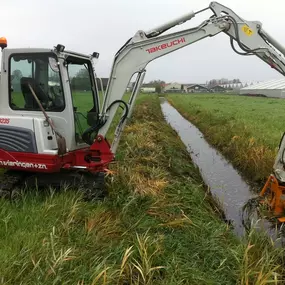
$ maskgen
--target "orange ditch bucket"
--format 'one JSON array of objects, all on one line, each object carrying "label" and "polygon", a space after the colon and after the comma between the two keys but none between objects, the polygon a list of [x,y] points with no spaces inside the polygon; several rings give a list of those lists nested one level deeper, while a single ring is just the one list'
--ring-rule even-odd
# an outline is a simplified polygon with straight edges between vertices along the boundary
[{"label": "orange ditch bucket", "polygon": [[276,178],[273,174],[271,174],[268,179],[260,193],[261,198],[266,196],[266,200],[265,203],[267,203],[272,211],[273,211],[273,215],[277,217],[280,222],[285,222],[285,186],[281,186]]}]

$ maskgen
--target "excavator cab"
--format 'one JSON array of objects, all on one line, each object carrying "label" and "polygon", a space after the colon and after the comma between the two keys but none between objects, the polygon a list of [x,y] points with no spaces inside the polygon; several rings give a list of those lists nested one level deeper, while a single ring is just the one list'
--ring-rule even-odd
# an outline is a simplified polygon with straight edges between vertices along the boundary
[{"label": "excavator cab", "polygon": [[19,180],[26,185],[49,186],[61,186],[70,184],[74,186],[84,185],[84,189],[98,189],[98,194],[102,190],[103,173],[107,166],[114,158],[107,141],[101,136],[96,136],[96,131],[101,122],[100,117],[99,94],[92,60],[99,54],[86,55],[64,50],[64,46],[58,45],[53,49],[22,48],[12,49],[2,46],[0,40],[0,47],[2,47],[2,55],[0,93],[0,168],[6,168],[5,176],[0,181],[1,191],[13,188]]},{"label": "excavator cab", "polygon": [[[56,135],[52,129],[46,121],[46,115],[53,121],[57,128],[57,132],[65,139],[68,151],[73,151],[88,146],[89,141],[84,140],[84,131],[95,125],[99,117],[99,107],[98,90],[94,76],[93,57],[72,52],[65,52],[63,45],[58,45],[54,50],[42,49],[3,49],[2,54],[1,90],[0,107],[1,116],[9,120],[9,126],[0,124],[0,135],[4,135],[5,144],[0,145],[0,148],[6,151],[19,151],[23,149],[28,149],[31,143],[35,145],[34,152],[45,154],[57,153]],[[31,136],[19,145],[9,140],[5,132],[9,128],[11,138],[16,138],[19,132],[24,134],[28,129]]]}]

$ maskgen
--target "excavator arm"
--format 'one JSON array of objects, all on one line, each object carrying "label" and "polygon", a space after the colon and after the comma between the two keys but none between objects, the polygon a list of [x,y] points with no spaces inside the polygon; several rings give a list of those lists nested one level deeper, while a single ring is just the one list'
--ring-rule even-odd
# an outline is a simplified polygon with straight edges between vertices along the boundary
[{"label": "excavator arm", "polygon": [[[101,119],[100,127],[98,131],[99,135],[106,136],[116,113],[118,107],[123,104],[125,110],[115,132],[115,137],[111,149],[114,154],[115,152],[121,135],[127,120],[131,115],[135,100],[143,81],[146,70],[145,69],[148,63],[158,58],[206,38],[215,36],[222,32],[226,34],[230,37],[230,43],[234,51],[241,55],[255,55],[282,74],[285,75],[285,48],[263,30],[261,22],[253,21],[247,21],[236,14],[230,9],[216,2],[211,2],[208,8],[195,12],[191,12],[179,18],[157,27],[147,32],[140,30],[122,46],[120,50],[116,53],[104,98],[100,119]],[[161,35],[166,31],[178,25],[182,24],[208,9],[212,9],[213,15],[196,27],[165,35]],[[136,74],[136,79],[132,93],[128,102],[122,100],[130,80]],[[281,147],[285,148],[285,140]],[[238,46],[240,51],[235,47]]]},{"label": "excavator arm", "polygon": [[[107,121],[104,126],[100,129],[100,134],[105,136],[109,129],[117,109],[120,104],[129,82],[134,75],[136,75],[136,81],[125,113],[122,118],[126,119],[130,117],[135,100],[141,86],[146,71],[145,68],[149,62],[160,57],[207,37],[216,35],[226,28],[226,24],[224,21],[217,19],[213,19],[206,21],[196,28],[158,37],[148,37],[149,34],[139,30],[134,37],[117,53],[114,61],[110,79],[107,86],[105,98],[102,111],[103,113],[103,119]],[[120,123],[117,129],[114,142],[112,146],[112,151],[115,152],[119,138],[125,124],[126,120]]]},{"label": "excavator arm", "polygon": [[[151,30],[147,32],[140,30],[119,50],[115,56],[109,81],[107,87],[102,109],[99,126],[96,130],[96,133],[105,137],[112,123],[118,107],[124,105],[124,112],[115,132],[115,136],[110,150],[115,154],[119,141],[121,135],[127,120],[131,115],[135,100],[145,75],[147,64],[155,59],[182,48],[208,37],[212,37],[217,35],[222,32],[229,36],[231,46],[236,53],[246,56],[255,55],[270,66],[283,75],[285,75],[285,48],[266,32],[263,28],[261,22],[255,21],[248,21],[240,17],[230,9],[216,2],[211,2],[208,8],[196,12],[191,12],[179,18]],[[273,168],[273,174],[270,175],[260,194],[261,197],[267,197],[267,203],[281,222],[285,222],[285,134],[280,142],[279,149]],[[165,35],[160,35],[177,25],[182,24],[208,9],[212,10],[213,14],[211,17],[196,27]],[[132,93],[128,102],[123,101],[123,97],[127,88],[129,82],[134,75],[136,75],[136,79]]]},{"label": "excavator arm", "polygon": [[[210,5],[210,9],[214,12],[215,17],[225,15],[225,20],[229,23],[230,27],[228,30],[224,31],[230,38],[230,42],[232,47],[234,51],[241,55],[255,55],[275,69],[283,75],[285,75],[285,48],[266,32],[262,27],[262,23],[257,21],[247,21],[240,17],[228,8],[216,2],[212,2]],[[241,52],[237,51],[234,44],[236,42],[238,47],[242,50]]]}]

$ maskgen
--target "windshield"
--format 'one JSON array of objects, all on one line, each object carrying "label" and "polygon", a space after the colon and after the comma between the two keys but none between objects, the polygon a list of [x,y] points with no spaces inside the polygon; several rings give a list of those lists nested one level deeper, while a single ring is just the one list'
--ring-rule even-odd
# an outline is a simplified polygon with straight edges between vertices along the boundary
[{"label": "windshield", "polygon": [[72,98],[74,110],[76,129],[76,139],[78,143],[83,143],[82,135],[90,126],[94,126],[98,117],[98,106],[93,77],[93,71],[92,66],[90,61],[80,58],[70,56],[66,60]]},{"label": "windshield", "polygon": [[63,111],[65,104],[60,74],[57,59],[54,54],[38,53],[34,54],[28,53],[30,54],[15,54],[11,56],[10,61],[10,107],[15,110],[19,110],[40,111],[40,107],[35,98],[32,91],[34,91],[42,106],[47,111]]}]

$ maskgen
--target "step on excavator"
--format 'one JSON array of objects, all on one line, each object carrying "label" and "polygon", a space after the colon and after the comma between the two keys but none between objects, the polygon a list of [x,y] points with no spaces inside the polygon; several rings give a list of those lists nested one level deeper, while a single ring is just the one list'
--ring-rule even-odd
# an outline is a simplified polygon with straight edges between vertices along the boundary
[{"label": "step on excavator", "polygon": [[[106,89],[103,93],[103,101],[101,106],[99,89],[103,89],[101,80],[97,76],[94,67],[100,53],[82,54],[67,50],[61,43],[52,48],[25,48],[13,49],[7,48],[7,38],[0,38],[2,53],[0,90],[0,167],[6,170],[1,178],[0,193],[4,195],[11,193],[12,189],[21,185],[30,185],[60,187],[64,185],[81,186],[91,199],[105,196],[105,177],[109,166],[114,160],[119,141],[125,126],[132,113],[136,98],[144,79],[147,64],[155,59],[185,47],[208,37],[214,37],[221,33],[228,35],[230,44],[233,50],[240,55],[245,56],[255,55],[278,72],[285,76],[285,48],[263,29],[262,22],[245,20],[230,9],[217,2],[211,2],[208,7],[199,11],[190,13],[147,31],[139,30],[115,54],[111,71]],[[260,194],[266,201],[280,221],[284,221],[285,195],[285,136],[283,136],[272,172]],[[164,34],[168,30],[184,23],[207,10],[211,10],[214,14],[196,27],[172,33]],[[107,135],[119,106],[123,112],[114,134],[112,144],[108,143]],[[128,84],[134,76],[135,82],[128,100],[124,100]]]}]

